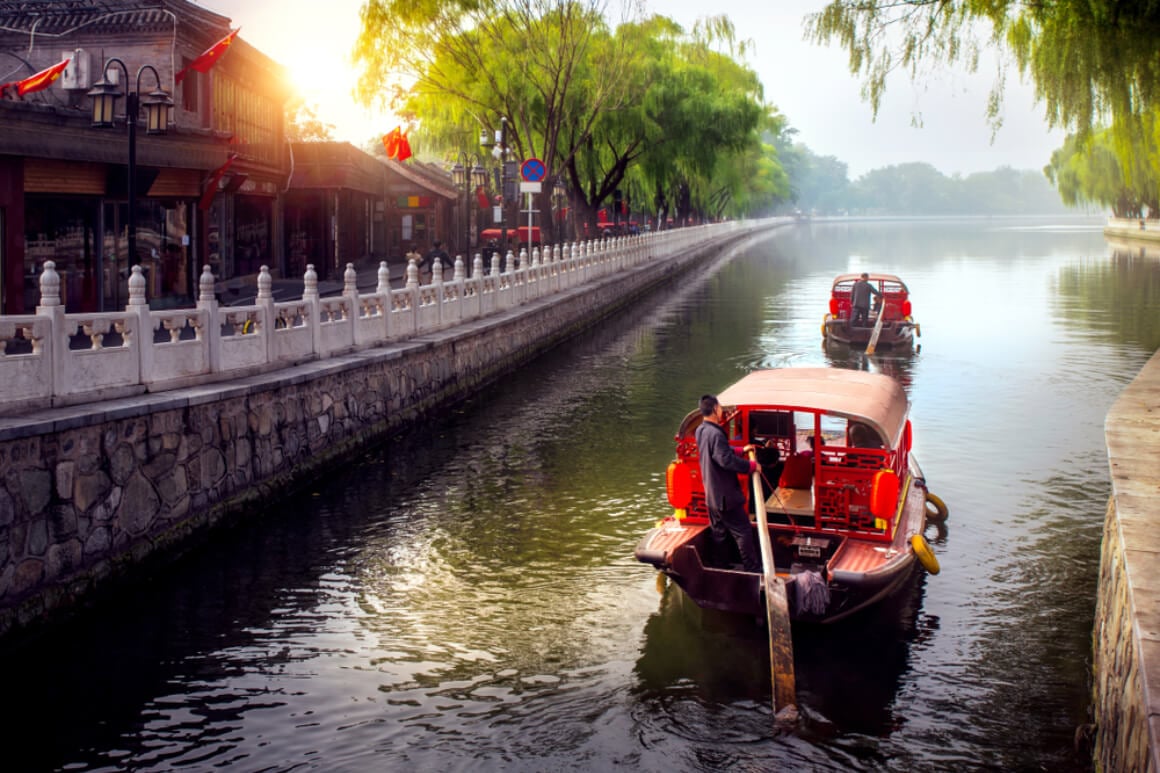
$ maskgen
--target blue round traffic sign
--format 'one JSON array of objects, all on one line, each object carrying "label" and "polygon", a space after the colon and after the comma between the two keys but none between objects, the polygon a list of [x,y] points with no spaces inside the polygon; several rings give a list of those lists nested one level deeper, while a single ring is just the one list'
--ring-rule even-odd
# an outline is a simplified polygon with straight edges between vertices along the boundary
[{"label": "blue round traffic sign", "polygon": [[522,163],[521,168],[521,174],[524,181],[529,182],[538,182],[544,179],[546,172],[546,168],[542,160],[535,158],[529,158]]}]

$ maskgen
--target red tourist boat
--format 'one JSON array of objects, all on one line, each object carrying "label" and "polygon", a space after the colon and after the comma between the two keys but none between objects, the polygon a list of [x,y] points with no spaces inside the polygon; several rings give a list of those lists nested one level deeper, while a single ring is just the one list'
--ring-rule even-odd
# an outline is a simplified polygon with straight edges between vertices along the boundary
[{"label": "red tourist boat", "polygon": [[900,278],[892,274],[869,273],[869,281],[880,294],[873,297],[874,306],[865,325],[851,325],[852,308],[851,303],[852,288],[861,274],[851,273],[839,275],[833,280],[829,308],[822,325],[822,334],[826,342],[839,342],[852,345],[882,347],[910,347],[915,336],[921,336],[920,326],[913,320],[908,288]]},{"label": "red tourist boat", "polygon": [[[910,451],[912,436],[908,401],[902,387],[888,376],[844,369],[790,368],[752,372],[717,396],[726,411],[725,430],[735,451],[756,444],[772,551],[776,575],[784,580],[792,621],[832,622],[885,598],[902,585],[918,565],[935,574],[939,566],[923,534],[927,521],[946,518],[945,504],[927,490],[925,479]],[[698,606],[751,615],[764,615],[761,575],[742,570],[731,541],[723,550],[713,541],[693,433],[702,418],[696,410],[685,417],[676,436],[676,457],[667,471],[668,498],[675,511],[643,536],[634,553],[639,561],[653,565],[677,584]],[[751,512],[755,512],[754,487],[743,475]]]}]

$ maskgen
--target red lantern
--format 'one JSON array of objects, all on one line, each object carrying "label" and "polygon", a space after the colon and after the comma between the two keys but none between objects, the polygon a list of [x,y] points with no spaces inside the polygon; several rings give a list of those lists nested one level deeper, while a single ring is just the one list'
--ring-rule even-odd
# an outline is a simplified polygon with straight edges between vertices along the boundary
[{"label": "red lantern", "polygon": [[834,298],[831,298],[829,304],[829,308],[831,315],[835,316],[835,317],[839,315],[840,305],[838,299]]},{"label": "red lantern", "polygon": [[903,317],[907,317],[911,316],[912,308],[910,300],[903,300],[901,307]]},{"label": "red lantern", "polygon": [[878,471],[875,475],[872,486],[870,508],[872,513],[876,518],[887,519],[893,516],[896,510],[900,486],[899,478],[892,470],[884,469]]},{"label": "red lantern", "polygon": [[679,461],[675,461],[669,464],[666,473],[666,486],[669,503],[676,509],[686,509],[691,502],[692,494],[692,471],[690,465]]}]

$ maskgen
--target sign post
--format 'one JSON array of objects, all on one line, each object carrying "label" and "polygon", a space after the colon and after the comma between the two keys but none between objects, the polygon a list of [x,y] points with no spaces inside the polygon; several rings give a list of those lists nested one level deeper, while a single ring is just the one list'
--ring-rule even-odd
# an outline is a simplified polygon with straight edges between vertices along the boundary
[{"label": "sign post", "polygon": [[538,210],[534,209],[532,196],[541,192],[543,180],[546,174],[546,167],[543,161],[533,157],[525,160],[521,166],[521,174],[523,181],[520,185],[520,189],[526,196],[526,209],[528,217],[528,225],[527,240],[529,247],[529,258],[532,250],[534,227],[534,215]]}]

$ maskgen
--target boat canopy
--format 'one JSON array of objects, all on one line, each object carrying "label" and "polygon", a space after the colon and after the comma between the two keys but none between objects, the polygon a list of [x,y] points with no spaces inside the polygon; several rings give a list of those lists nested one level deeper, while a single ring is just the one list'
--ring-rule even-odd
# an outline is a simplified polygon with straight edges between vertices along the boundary
[{"label": "boat canopy", "polygon": [[[906,285],[898,276],[892,274],[872,272],[868,272],[868,277],[871,282],[886,282],[897,283],[904,292],[908,292]],[[833,287],[843,283],[851,283],[861,278],[861,272],[858,273],[847,273],[838,275],[833,281]]]},{"label": "boat canopy", "polygon": [[719,394],[717,399],[723,406],[752,408],[757,407],[796,410],[844,416],[870,425],[893,446],[897,445],[908,415],[909,405],[905,392],[899,383],[889,376],[837,368],[782,368],[751,372]]}]

